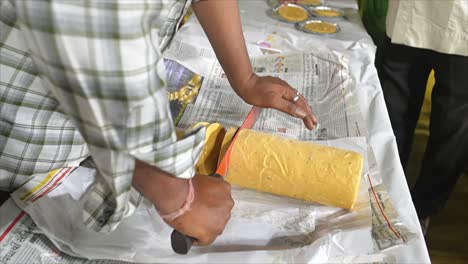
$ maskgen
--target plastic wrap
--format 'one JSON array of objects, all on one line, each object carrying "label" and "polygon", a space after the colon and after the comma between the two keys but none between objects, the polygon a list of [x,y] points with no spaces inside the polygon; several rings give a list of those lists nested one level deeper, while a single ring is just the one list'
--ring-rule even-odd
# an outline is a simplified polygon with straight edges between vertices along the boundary
[{"label": "plastic wrap", "polygon": [[[54,176],[48,179],[57,185],[45,192],[33,192],[30,196],[40,198],[23,199],[25,191],[33,189],[47,178],[47,174],[39,175],[11,195],[18,206],[29,214],[42,233],[49,237],[56,247],[72,256],[93,259],[107,259],[146,263],[163,262],[179,263],[196,262],[208,262],[215,263],[230,262],[242,259],[244,263],[273,262],[323,262],[336,257],[369,254],[372,250],[370,207],[367,182],[365,178],[366,166],[354,212],[346,210],[253,191],[241,188],[233,188],[233,195],[236,205],[233,210],[231,219],[223,233],[214,244],[208,247],[194,247],[187,256],[175,255],[171,248],[169,239],[172,228],[163,222],[152,205],[145,200],[136,210],[133,215],[125,219],[113,233],[97,233],[89,230],[79,221],[82,208],[81,198],[95,177],[95,170],[83,167],[73,168],[66,174],[61,169],[58,173],[64,177],[58,178]],[[337,146],[365,154],[366,146],[364,138],[350,138],[337,140],[320,142],[321,144]]]}]

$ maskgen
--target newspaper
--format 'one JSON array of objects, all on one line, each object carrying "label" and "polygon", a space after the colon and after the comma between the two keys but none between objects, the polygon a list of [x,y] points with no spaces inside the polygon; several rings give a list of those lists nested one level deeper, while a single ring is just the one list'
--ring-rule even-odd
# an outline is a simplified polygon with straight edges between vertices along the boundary
[{"label": "newspaper", "polygon": [[[176,94],[180,93],[183,88],[192,83],[191,81],[199,76],[192,71],[185,67],[175,61],[168,59],[164,59],[164,63],[166,70],[166,88],[168,93],[168,97],[170,105],[171,114],[174,120],[178,123],[180,113],[183,113],[183,109],[187,106],[182,100],[178,100],[178,98],[171,98],[171,94]],[[199,88],[200,84],[204,79],[200,76],[200,78],[195,85],[193,85],[189,88]]]},{"label": "newspaper", "polygon": [[41,231],[27,214],[14,204],[12,198],[3,204],[0,208],[0,214],[3,216],[9,216],[9,219],[2,219],[0,230],[0,264],[7,264],[57,263],[78,264],[123,264],[127,262],[112,260],[89,260],[68,255],[57,248]]},{"label": "newspaper", "polygon": [[368,179],[370,187],[368,191],[370,197],[372,213],[372,233],[375,249],[380,251],[399,245],[403,244],[416,237],[416,233],[409,230],[402,222],[398,213],[395,209],[385,186],[383,183],[375,157],[373,149],[369,146],[367,153],[369,170]]},{"label": "newspaper", "polygon": [[399,216],[392,203],[384,185],[381,184],[376,186],[370,185],[372,186],[369,190],[369,194],[371,198],[372,217],[372,235],[375,246],[378,250],[383,250],[388,248],[406,243],[410,239],[414,238],[416,234],[412,232],[399,220]]},{"label": "newspaper", "polygon": [[[257,120],[254,129],[283,135],[302,140],[321,140],[366,135],[366,130],[360,112],[358,102],[352,94],[353,82],[346,67],[335,54],[329,53],[322,57],[313,53],[294,53],[290,54],[275,54],[252,58],[253,67],[256,73],[263,76],[269,75],[279,77],[287,82],[305,96],[308,100],[320,122],[320,129],[310,132],[303,126],[302,121],[272,109],[265,109]],[[228,127],[240,125],[249,111],[251,107],[235,94],[219,64],[213,64],[211,70],[205,80],[195,103],[187,106],[178,126],[182,128],[186,128],[197,122],[218,122]]]}]

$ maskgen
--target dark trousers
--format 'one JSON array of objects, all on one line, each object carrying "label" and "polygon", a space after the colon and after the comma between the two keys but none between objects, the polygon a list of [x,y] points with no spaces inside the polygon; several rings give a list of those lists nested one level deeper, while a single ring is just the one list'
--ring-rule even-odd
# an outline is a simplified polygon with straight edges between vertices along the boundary
[{"label": "dark trousers", "polygon": [[423,218],[434,215],[444,206],[459,177],[467,167],[468,161],[468,57],[444,54],[429,50],[394,44],[387,38],[383,47],[383,59],[379,71],[380,78],[391,122],[396,138],[401,162],[404,168],[407,164],[411,148],[413,136],[423,101],[426,87],[427,78],[431,70],[434,69],[436,82],[432,95],[432,105],[430,123],[430,134],[423,161],[421,172],[412,191],[412,198],[419,216]]}]

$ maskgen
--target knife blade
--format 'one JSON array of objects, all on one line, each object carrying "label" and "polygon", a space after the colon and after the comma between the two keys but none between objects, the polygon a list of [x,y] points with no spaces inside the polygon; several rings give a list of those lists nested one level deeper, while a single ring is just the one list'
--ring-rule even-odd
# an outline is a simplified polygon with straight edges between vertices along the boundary
[{"label": "knife blade", "polygon": [[[253,106],[241,126],[236,132],[228,148],[217,169],[213,176],[222,178],[226,176],[229,167],[231,154],[233,146],[237,139],[237,136],[242,129],[251,129],[254,125],[256,121],[261,113],[262,109],[261,107]],[[178,231],[174,229],[171,235],[171,244],[172,248],[175,252],[179,254],[186,255],[190,250],[195,239],[189,236],[187,236]]]}]

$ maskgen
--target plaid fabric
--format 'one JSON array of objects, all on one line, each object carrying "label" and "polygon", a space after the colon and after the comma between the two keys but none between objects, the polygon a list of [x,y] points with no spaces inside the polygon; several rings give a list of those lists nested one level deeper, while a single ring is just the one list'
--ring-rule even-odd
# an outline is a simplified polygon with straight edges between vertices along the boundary
[{"label": "plaid fabric", "polygon": [[139,159],[183,178],[191,178],[194,173],[193,167],[203,147],[204,139],[204,129],[195,131],[182,140],[177,141],[169,106],[161,79],[164,68],[160,55],[175,33],[177,26],[190,4],[190,0],[100,0],[77,1],[59,0],[40,1],[36,0],[0,0],[0,190],[13,191],[37,174],[63,167],[76,166],[91,154],[99,173],[97,180],[84,198],[83,223],[97,231],[109,231],[114,229],[123,218],[131,214],[141,198],[131,186],[135,159]]}]

